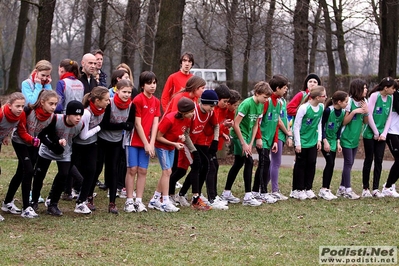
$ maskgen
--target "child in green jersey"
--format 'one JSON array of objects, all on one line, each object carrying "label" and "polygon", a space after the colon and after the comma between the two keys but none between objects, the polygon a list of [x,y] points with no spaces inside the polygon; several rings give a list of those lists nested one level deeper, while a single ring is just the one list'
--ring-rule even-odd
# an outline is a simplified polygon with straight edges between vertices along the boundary
[{"label": "child in green jersey", "polygon": [[253,166],[252,151],[252,147],[260,120],[263,112],[263,105],[271,95],[272,91],[268,83],[261,81],[255,85],[253,96],[244,100],[238,107],[231,132],[235,158],[233,165],[230,170],[226,182],[225,189],[221,198],[229,202],[237,202],[237,198],[232,195],[231,188],[241,168],[245,163],[243,177],[244,175],[245,194],[243,202],[243,205],[252,206],[258,206],[262,203],[254,198],[251,192],[252,172]]},{"label": "child in green jersey", "polygon": [[296,154],[293,175],[292,193],[290,193],[290,197],[302,200],[316,198],[316,196],[312,189],[315,171],[317,155],[317,151],[321,149],[321,122],[324,106],[323,104],[326,98],[326,92],[324,86],[316,86],[311,89],[309,93],[309,100],[299,107],[294,124],[294,131],[295,153]]},{"label": "child in green jersey", "polygon": [[[392,77],[385,78],[369,92],[369,98],[368,109],[370,114],[368,120],[368,125],[364,128],[363,135],[363,139],[365,154],[365,156],[362,173],[363,190],[362,197],[375,197],[380,198],[385,196],[378,190],[382,167],[382,163],[385,149],[386,137],[391,122],[392,100],[392,95],[394,92],[394,86],[395,82]],[[372,193],[370,193],[369,187],[370,173],[374,156],[374,172],[373,177]]]},{"label": "child in green jersey", "polygon": [[337,197],[331,193],[330,186],[335,164],[335,158],[337,152],[342,153],[342,148],[340,144],[340,134],[342,125],[345,115],[345,108],[348,102],[348,94],[343,91],[336,91],[331,98],[327,101],[325,105],[325,109],[323,113],[322,122],[322,153],[326,161],[326,164],[323,173],[323,183],[318,195],[322,198],[328,200],[336,199]]},{"label": "child in green jersey", "polygon": [[345,110],[346,113],[344,119],[340,139],[340,144],[342,148],[342,153],[344,160],[341,181],[339,188],[336,195],[338,196],[342,196],[349,199],[357,199],[361,198],[351,189],[351,171],[356,155],[358,148],[359,140],[363,124],[367,124],[368,120],[368,111],[366,98],[367,90],[367,86],[365,81],[360,79],[355,79],[350,83],[349,94],[349,100]]},{"label": "child in green jersey", "polygon": [[255,198],[267,203],[274,203],[277,201],[271,194],[267,193],[267,182],[269,178],[270,158],[270,151],[275,154],[278,150],[278,133],[281,107],[281,103],[279,100],[286,92],[288,88],[288,79],[281,75],[276,75],[268,82],[273,91],[272,95],[264,105],[263,113],[261,123],[260,123],[256,137],[256,147],[259,157],[258,166],[255,175],[252,192]]}]

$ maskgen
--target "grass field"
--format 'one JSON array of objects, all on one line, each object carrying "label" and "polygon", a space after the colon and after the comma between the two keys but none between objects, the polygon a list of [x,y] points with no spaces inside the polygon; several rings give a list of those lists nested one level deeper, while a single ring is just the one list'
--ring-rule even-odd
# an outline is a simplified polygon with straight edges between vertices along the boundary
[{"label": "grass field", "polygon": [[[319,246],[326,245],[382,245],[397,246],[399,240],[398,225],[398,199],[389,198],[379,199],[363,199],[355,201],[340,199],[329,202],[320,199],[301,201],[291,199],[284,201],[258,207],[247,207],[240,204],[229,205],[230,210],[202,212],[194,211],[189,208],[183,208],[177,213],[163,213],[151,210],[147,213],[126,213],[122,211],[124,199],[117,199],[117,205],[121,212],[118,216],[107,213],[108,200],[104,191],[97,191],[98,195],[95,200],[98,210],[90,215],[80,215],[73,212],[74,202],[60,201],[60,208],[64,213],[64,217],[53,217],[46,214],[44,205],[40,205],[37,219],[24,219],[18,215],[2,214],[6,220],[0,223],[1,240],[0,245],[0,265],[318,265]],[[0,199],[3,200],[8,187],[8,183],[16,168],[16,162],[11,147],[3,147],[0,162],[2,169],[0,181]],[[148,203],[160,174],[160,167],[155,163],[150,166],[144,201]],[[292,173],[292,169],[281,169],[280,188],[284,194],[289,195]],[[43,186],[42,197],[47,196],[55,171],[53,163]],[[226,165],[220,167],[218,186],[221,193],[230,166]],[[233,187],[233,193],[242,198],[244,190],[241,172]],[[361,172],[353,172],[353,189],[360,194],[361,182]],[[314,184],[315,192],[321,186],[321,171],[318,169]],[[334,174],[332,187],[335,193],[340,177],[340,170]],[[16,204],[21,208],[20,191],[16,196]],[[385,182],[388,173],[384,170],[381,180]]]}]

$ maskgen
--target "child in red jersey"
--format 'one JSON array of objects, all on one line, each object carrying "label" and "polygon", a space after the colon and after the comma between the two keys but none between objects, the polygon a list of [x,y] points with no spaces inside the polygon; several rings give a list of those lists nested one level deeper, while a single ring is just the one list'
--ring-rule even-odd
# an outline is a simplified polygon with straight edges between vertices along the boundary
[{"label": "child in red jersey", "polygon": [[[172,112],[164,116],[159,125],[156,142],[155,143],[155,148],[162,170],[162,175],[158,182],[157,188],[153,196],[148,205],[149,209],[157,209],[164,212],[175,212],[179,211],[179,208],[175,207],[174,202],[169,200],[169,181],[172,170],[175,150],[180,150],[184,149],[184,143],[188,146],[192,145],[192,143],[188,133],[192,117],[193,119],[195,105],[193,101],[183,96],[178,103],[178,111]],[[162,204],[160,200],[162,194]]]}]

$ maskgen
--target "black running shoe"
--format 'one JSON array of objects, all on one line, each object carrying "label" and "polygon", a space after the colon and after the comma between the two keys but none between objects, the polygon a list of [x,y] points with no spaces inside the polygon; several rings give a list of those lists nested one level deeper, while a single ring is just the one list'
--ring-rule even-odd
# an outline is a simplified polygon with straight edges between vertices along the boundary
[{"label": "black running shoe", "polygon": [[56,204],[52,204],[48,206],[47,211],[48,214],[56,216],[62,216],[63,214],[61,210],[60,210]]}]

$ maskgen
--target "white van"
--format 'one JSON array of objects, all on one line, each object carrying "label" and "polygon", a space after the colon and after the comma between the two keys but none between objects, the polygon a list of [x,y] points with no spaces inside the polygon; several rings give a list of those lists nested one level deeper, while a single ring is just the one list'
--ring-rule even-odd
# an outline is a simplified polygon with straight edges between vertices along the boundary
[{"label": "white van", "polygon": [[203,69],[193,68],[190,70],[190,74],[191,73],[202,78],[206,81],[206,85],[205,89],[215,89],[219,84],[227,82],[226,81],[226,70],[224,69]]}]

